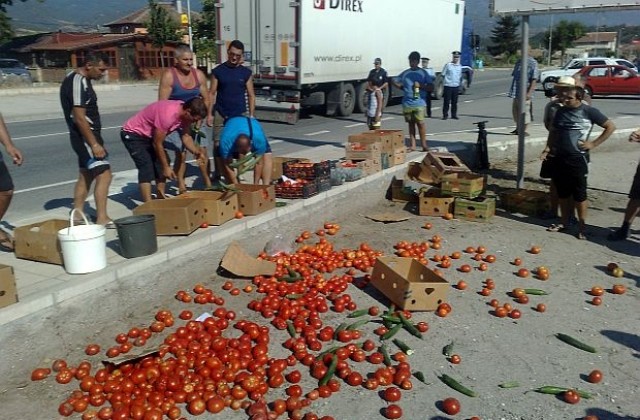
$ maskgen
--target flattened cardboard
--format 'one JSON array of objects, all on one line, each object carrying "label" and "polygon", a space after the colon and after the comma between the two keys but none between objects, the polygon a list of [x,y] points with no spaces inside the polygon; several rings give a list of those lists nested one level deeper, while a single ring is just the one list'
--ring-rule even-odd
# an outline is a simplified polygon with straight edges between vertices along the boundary
[{"label": "flattened cardboard", "polygon": [[205,206],[203,200],[194,198],[173,198],[169,199],[155,200],[144,203],[133,210],[133,215],[138,215],[151,214],[155,216],[155,221],[156,235],[188,235],[200,227],[205,221]]},{"label": "flattened cardboard", "polygon": [[13,267],[11,266],[0,264],[0,308],[5,307],[18,302],[18,298],[14,272]]},{"label": "flattened cardboard", "polygon": [[18,258],[60,265],[62,265],[63,261],[61,249],[57,234],[59,230],[63,229],[69,226],[69,220],[54,219],[44,221],[19,227],[14,230],[15,250],[15,255]]},{"label": "flattened cardboard", "polygon": [[175,198],[180,199],[202,199],[204,207],[204,222],[210,225],[221,225],[235,217],[235,214],[238,210],[238,198],[236,193],[231,191],[222,192],[216,191],[190,191]]},{"label": "flattened cardboard", "polygon": [[376,222],[391,223],[406,221],[410,218],[405,216],[400,216],[396,214],[388,213],[380,213],[378,214],[365,215],[365,217]]},{"label": "flattened cardboard", "polygon": [[237,242],[232,242],[229,246],[220,264],[222,268],[235,275],[241,277],[253,277],[259,275],[274,275],[276,271],[276,263],[264,260],[260,260],[250,256]]},{"label": "flattened cardboard", "polygon": [[449,283],[443,278],[434,273],[431,269],[412,258],[406,258],[392,256],[377,258],[372,271],[371,284],[399,307],[404,310],[415,311],[435,311],[438,305],[445,301],[450,287]]},{"label": "flattened cardboard", "polygon": [[273,185],[236,184],[232,186],[238,190],[237,194],[238,200],[238,209],[245,215],[256,215],[272,209],[276,207],[275,186]]},{"label": "flattened cardboard", "polygon": [[125,364],[130,363],[135,363],[142,360],[143,358],[153,356],[157,356],[159,353],[159,349],[154,349],[141,350],[134,354],[128,354],[109,359],[102,360],[103,365],[104,365],[108,368],[115,369]]}]

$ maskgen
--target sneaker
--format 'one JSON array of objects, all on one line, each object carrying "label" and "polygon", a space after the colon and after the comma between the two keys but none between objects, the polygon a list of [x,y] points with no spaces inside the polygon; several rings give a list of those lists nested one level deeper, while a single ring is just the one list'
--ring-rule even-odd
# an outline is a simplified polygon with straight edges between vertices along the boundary
[{"label": "sneaker", "polygon": [[442,120],[446,120],[449,118],[447,116],[443,116],[442,119]]},{"label": "sneaker", "polygon": [[618,241],[625,240],[629,237],[628,232],[623,232],[622,229],[618,229],[615,231],[610,233],[606,238],[610,241]]}]

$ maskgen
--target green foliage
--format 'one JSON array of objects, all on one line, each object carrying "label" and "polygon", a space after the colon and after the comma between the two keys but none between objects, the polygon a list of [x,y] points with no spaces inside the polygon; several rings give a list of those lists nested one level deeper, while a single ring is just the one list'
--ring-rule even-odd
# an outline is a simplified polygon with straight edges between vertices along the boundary
[{"label": "green foliage", "polygon": [[216,17],[215,0],[202,0],[202,10],[200,14],[200,18],[193,23],[193,39],[194,51],[198,57],[211,59],[215,59],[217,50],[215,42],[216,26]]},{"label": "green foliage", "polygon": [[511,16],[505,16],[500,18],[492,31],[491,40],[493,45],[487,47],[489,53],[495,56],[501,54],[505,54],[509,56],[515,55],[520,46],[520,42],[518,32],[519,22],[517,17]]},{"label": "green foliage", "polygon": [[[7,16],[6,11],[7,6],[13,5],[13,0],[0,0],[0,44],[4,43],[12,39],[14,35],[13,29],[11,25],[11,18]],[[27,0],[20,0],[21,2],[25,2]],[[42,0],[38,0],[39,2],[44,1]]]},{"label": "green foliage", "polygon": [[[180,41],[179,24],[173,20],[166,9],[160,6],[153,0],[149,0],[150,15],[149,20],[146,24],[149,36],[154,46],[160,48],[161,51],[168,41]],[[162,66],[164,66],[164,60],[162,60]]]},{"label": "green foliage", "polygon": [[[573,46],[574,42],[586,33],[586,27],[580,22],[561,20],[553,29],[551,43],[551,48],[552,52],[560,51],[563,57],[565,55],[565,51]],[[549,42],[549,30],[545,34],[545,42],[547,46]]]}]

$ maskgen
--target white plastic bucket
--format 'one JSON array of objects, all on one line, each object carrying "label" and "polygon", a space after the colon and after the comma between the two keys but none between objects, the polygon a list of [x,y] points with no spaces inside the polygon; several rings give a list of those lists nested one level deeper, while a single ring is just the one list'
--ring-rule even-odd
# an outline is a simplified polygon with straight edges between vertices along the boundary
[{"label": "white plastic bucket", "polygon": [[70,274],[81,274],[88,273],[100,270],[106,267],[107,263],[106,258],[106,229],[103,225],[89,224],[85,216],[81,213],[86,225],[74,225],[74,215],[75,209],[71,212],[70,219],[70,227],[59,230],[57,235],[60,242],[65,271]]}]

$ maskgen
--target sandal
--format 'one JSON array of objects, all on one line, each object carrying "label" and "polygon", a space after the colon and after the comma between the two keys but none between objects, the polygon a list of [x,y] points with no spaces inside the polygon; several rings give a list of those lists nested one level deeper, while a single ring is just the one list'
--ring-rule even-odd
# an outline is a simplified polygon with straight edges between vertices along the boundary
[{"label": "sandal", "polygon": [[576,238],[580,240],[586,240],[587,238],[587,237],[583,232],[579,232],[576,234]]},{"label": "sandal", "polygon": [[562,224],[551,224],[546,230],[550,232],[562,232],[566,230],[566,227]]},{"label": "sandal", "polygon": [[15,251],[15,246],[13,238],[6,233],[3,232],[0,236],[0,251],[5,252],[7,252],[11,253]]}]

